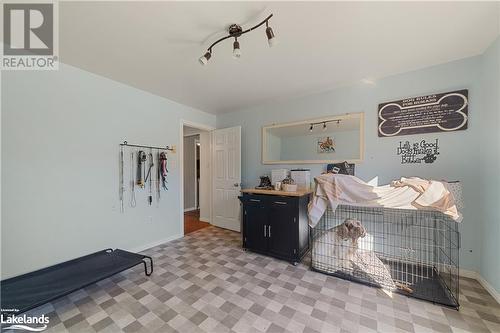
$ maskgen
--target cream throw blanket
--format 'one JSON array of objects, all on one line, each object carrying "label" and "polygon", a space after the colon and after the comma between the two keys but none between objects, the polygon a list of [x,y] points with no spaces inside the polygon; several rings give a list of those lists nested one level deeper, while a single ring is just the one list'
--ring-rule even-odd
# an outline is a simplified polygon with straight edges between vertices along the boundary
[{"label": "cream throw blanket", "polygon": [[309,223],[312,228],[316,225],[329,205],[334,212],[339,204],[368,207],[383,207],[401,209],[412,209],[435,210],[447,215],[459,223],[463,219],[456,207],[453,196],[448,189],[445,182],[421,179],[416,177],[400,179],[384,186],[372,186],[353,176],[336,174],[324,174],[315,178],[315,189],[312,199],[309,204]]}]

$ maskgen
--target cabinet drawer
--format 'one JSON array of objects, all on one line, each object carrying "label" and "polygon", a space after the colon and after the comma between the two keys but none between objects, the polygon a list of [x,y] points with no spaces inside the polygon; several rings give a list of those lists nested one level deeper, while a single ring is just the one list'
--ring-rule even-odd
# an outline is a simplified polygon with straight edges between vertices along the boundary
[{"label": "cabinet drawer", "polygon": [[241,198],[242,203],[247,204],[267,204],[268,200],[269,200],[268,196],[262,195],[243,195]]},{"label": "cabinet drawer", "polygon": [[292,207],[296,206],[298,202],[298,198],[294,197],[276,196],[271,197],[273,198],[268,198],[268,202],[272,205],[288,207]]}]

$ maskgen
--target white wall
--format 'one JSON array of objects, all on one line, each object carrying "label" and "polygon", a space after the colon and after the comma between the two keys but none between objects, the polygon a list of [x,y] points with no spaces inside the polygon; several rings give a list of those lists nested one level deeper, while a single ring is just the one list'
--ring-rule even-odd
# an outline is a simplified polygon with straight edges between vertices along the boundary
[{"label": "white wall", "polygon": [[[481,172],[479,162],[479,146],[485,143],[480,140],[481,126],[479,118],[484,111],[480,78],[483,57],[479,56],[381,79],[373,85],[359,84],[318,94],[281,101],[274,102],[221,115],[217,117],[218,128],[242,125],[242,181],[244,187],[252,187],[258,184],[259,176],[270,173],[273,168],[287,168],[302,167],[311,169],[312,175],[317,175],[326,169],[326,165],[262,165],[261,160],[261,126],[277,123],[289,122],[348,113],[365,112],[365,161],[356,165],[356,173],[361,179],[369,180],[377,176],[381,185],[393,179],[405,176],[417,176],[437,179],[462,180],[464,185],[464,194],[466,207],[464,211],[465,219],[460,228],[462,234],[461,267],[471,270],[479,271],[481,246],[481,202],[477,195],[481,189],[478,181]],[[377,137],[377,107],[379,103],[428,93],[443,92],[464,88],[469,89],[470,104],[469,109],[469,128],[464,131],[384,138]],[[402,165],[396,153],[399,141],[418,141],[424,139],[430,141],[439,138],[441,153],[433,164],[417,165]],[[324,75],[328,75],[327,67]]]},{"label": "white wall", "polygon": [[195,186],[196,181],[195,164],[195,142],[199,137],[199,135],[194,135],[192,136],[185,136],[184,139],[183,153],[184,157],[183,169],[184,169],[183,175],[184,181],[184,210],[192,210],[196,208],[196,199]]},{"label": "white wall", "polygon": [[30,271],[106,248],[137,249],[183,235],[179,193],[179,154],[169,154],[168,192],[163,194],[159,207],[149,207],[146,202],[146,193],[137,193],[137,208],[131,209],[126,205],[124,214],[119,212],[118,189],[118,144],[124,140],[134,143],[157,145],[179,145],[180,119],[215,126],[215,116],[179,104],[61,63],[59,71],[7,71],[2,73],[2,171],[2,221],[1,248],[2,279]]}]

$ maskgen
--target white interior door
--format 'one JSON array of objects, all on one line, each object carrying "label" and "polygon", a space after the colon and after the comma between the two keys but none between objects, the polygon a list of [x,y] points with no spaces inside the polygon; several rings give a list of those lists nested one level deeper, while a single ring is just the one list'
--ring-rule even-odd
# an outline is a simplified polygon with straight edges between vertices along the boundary
[{"label": "white interior door", "polygon": [[241,126],[236,127],[214,130],[212,136],[213,158],[212,168],[213,180],[213,219],[212,223],[216,226],[240,232],[240,204],[238,198],[240,193],[241,173]]}]

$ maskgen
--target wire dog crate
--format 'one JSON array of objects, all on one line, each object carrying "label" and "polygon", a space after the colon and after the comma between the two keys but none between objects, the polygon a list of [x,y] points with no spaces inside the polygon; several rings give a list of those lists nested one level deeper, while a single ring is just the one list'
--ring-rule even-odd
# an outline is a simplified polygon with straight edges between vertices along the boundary
[{"label": "wire dog crate", "polygon": [[[458,223],[440,212],[431,211],[362,207],[341,205],[333,212],[329,207],[311,233],[312,243],[311,268],[316,271],[400,293],[405,295],[438,303],[459,309],[459,259],[460,237],[458,230]],[[354,229],[341,229],[346,222],[350,228],[353,224],[347,221],[352,221],[363,228],[362,233],[346,236],[345,231]]]}]

